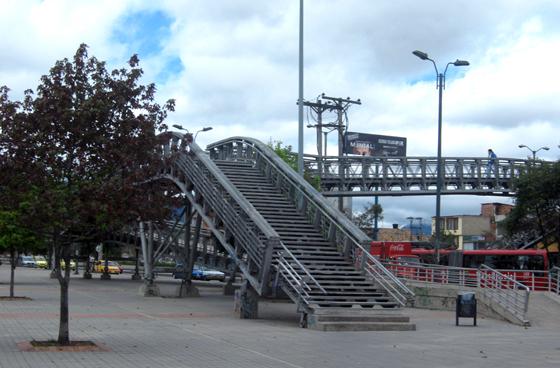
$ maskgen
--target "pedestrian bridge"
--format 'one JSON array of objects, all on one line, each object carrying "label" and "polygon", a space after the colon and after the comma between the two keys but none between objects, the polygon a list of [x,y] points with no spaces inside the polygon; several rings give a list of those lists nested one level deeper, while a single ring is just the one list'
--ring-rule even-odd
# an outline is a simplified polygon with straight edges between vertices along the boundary
[{"label": "pedestrian bridge", "polygon": [[[181,226],[178,219],[167,236],[158,237],[173,242],[181,237],[188,253],[184,258],[189,266],[184,275],[190,275],[203,222],[217,248],[224,250],[243,275],[244,283],[240,293],[240,313],[243,318],[256,318],[258,297],[289,297],[297,305],[302,325],[320,329],[374,329],[407,330],[414,329],[407,316],[401,315],[400,308],[412,302],[414,295],[401,281],[368,252],[371,239],[306,181],[289,167],[271,148],[261,142],[251,138],[235,137],[211,144],[205,152],[187,136],[169,132],[162,135],[166,142],[161,146],[164,166],[156,180],[171,182],[181,191],[185,202],[184,221]],[[157,238],[141,236],[148,267],[167,245],[155,245]],[[194,231],[191,235],[191,227],[183,224],[195,222]]]},{"label": "pedestrian bridge", "polygon": [[[268,146],[253,138],[233,137],[211,144],[203,151],[189,136],[166,131],[162,136],[162,167],[159,175],[151,179],[176,186],[182,194],[178,199],[184,201],[184,213],[172,223],[161,224],[160,234],[155,236],[155,224],[140,224],[138,233],[144,257],[147,286],[152,283],[151,269],[158,259],[172,246],[186,267],[184,284],[188,285],[193,265],[199,253],[200,239],[204,230],[214,252],[228,258],[243,275],[244,282],[240,294],[240,313],[243,318],[256,318],[258,297],[289,297],[297,305],[302,325],[322,329],[353,329],[359,319],[360,328],[371,329],[407,330],[415,328],[408,318],[400,314],[399,309],[414,302],[414,294],[402,281],[369,253],[370,239],[326,198],[292,169]],[[305,162],[307,171],[320,176],[323,193],[331,196],[435,194],[437,158],[427,157],[317,157],[308,155]],[[487,158],[443,158],[445,172],[444,179],[444,194],[513,195],[515,179],[535,162],[516,159],[499,159],[489,167]]]},{"label": "pedestrian bridge", "polygon": [[[437,157],[403,157],[327,156],[305,155],[304,162],[307,171],[314,175],[319,176],[323,195],[336,197],[351,196],[391,196],[432,195],[436,194],[437,180]],[[491,165],[488,158],[475,157],[442,157],[443,176],[441,194],[456,194],[504,196],[515,196],[515,179],[533,165],[540,165],[539,161],[511,158],[499,158]]]}]

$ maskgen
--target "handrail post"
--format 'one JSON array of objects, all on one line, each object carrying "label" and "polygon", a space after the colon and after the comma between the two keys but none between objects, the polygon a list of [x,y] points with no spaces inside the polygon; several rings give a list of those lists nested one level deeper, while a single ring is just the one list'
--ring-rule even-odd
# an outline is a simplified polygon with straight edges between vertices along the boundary
[{"label": "handrail post", "polygon": [[481,286],[481,270],[479,269],[478,268],[476,272],[477,280],[477,288],[480,288]]},{"label": "handrail post", "polygon": [[366,268],[366,259],[367,259],[363,251],[360,251],[360,257],[361,255],[360,264],[360,270],[365,270]]},{"label": "handrail post", "polygon": [[278,237],[273,237],[266,240],[262,263],[260,273],[261,289],[264,295],[268,292],[269,287],[270,269],[272,261],[272,256],[274,247],[279,245],[280,241]]},{"label": "handrail post", "polygon": [[556,294],[560,294],[560,269],[556,268]]}]

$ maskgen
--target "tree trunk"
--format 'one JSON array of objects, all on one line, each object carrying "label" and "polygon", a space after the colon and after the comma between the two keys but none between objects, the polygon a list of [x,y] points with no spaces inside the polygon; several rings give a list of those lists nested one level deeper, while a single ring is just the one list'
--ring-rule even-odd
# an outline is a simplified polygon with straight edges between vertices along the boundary
[{"label": "tree trunk", "polygon": [[[69,303],[68,293],[71,269],[70,262],[70,253],[68,247],[64,247],[60,244],[59,247],[63,247],[63,249],[58,249],[55,253],[55,261],[58,266],[56,269],[57,276],[60,286],[60,317],[58,341],[59,345],[67,345],[70,343],[69,330]],[[60,259],[62,255],[65,263],[64,275],[62,275],[60,264]]]},{"label": "tree trunk", "polygon": [[10,258],[11,262],[10,267],[11,270],[10,275],[10,297],[13,298],[14,296],[15,273],[16,263],[15,250],[12,246],[10,249]]},{"label": "tree trunk", "polygon": [[[104,262],[104,269],[103,273],[106,278],[109,278],[110,274],[109,276],[108,259],[108,255],[106,250],[104,256],[105,257]],[[105,249],[106,249],[107,245],[104,245]]]}]

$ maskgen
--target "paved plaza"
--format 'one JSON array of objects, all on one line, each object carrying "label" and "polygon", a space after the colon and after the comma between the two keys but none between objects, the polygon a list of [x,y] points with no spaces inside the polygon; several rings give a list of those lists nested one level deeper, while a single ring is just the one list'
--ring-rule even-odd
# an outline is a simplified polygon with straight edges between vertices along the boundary
[{"label": "paved plaza", "polygon": [[[240,320],[233,311],[233,297],[224,295],[218,282],[198,282],[201,296],[197,298],[172,298],[178,281],[164,276],[157,278],[163,297],[146,298],[137,293],[141,282],[130,280],[128,273],[101,281],[98,274],[91,280],[84,280],[77,276],[70,283],[71,340],[90,340],[108,349],[101,352],[21,352],[17,343],[26,341],[56,339],[58,332],[59,285],[57,281],[49,278],[49,271],[18,268],[16,272],[16,296],[29,296],[32,300],[0,301],[0,368],[36,367],[135,367],[244,367],[445,367],[560,367],[560,322],[556,320],[525,328],[486,318],[479,318],[477,327],[470,326],[472,319],[461,319],[465,326],[456,327],[454,313],[413,309],[405,310],[417,327],[417,331],[399,332],[324,332],[299,328],[295,306],[289,303],[263,302],[259,304],[260,320]],[[9,295],[9,268],[4,264],[0,269],[0,297]]]}]

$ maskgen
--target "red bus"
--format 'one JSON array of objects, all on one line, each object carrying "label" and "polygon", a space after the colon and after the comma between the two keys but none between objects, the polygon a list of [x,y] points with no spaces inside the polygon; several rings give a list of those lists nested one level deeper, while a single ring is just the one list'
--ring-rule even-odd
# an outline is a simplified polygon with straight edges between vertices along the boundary
[{"label": "red bus", "polygon": [[[411,252],[420,259],[420,263],[434,264],[438,264],[436,257],[436,253],[434,249],[417,248],[413,248]],[[440,249],[439,252],[440,259],[439,264],[442,265],[449,265],[449,254],[452,252],[458,252],[454,250],[444,249]]]},{"label": "red bus", "polygon": [[494,249],[490,250],[466,250],[462,251],[463,267],[474,268],[478,268],[482,263],[491,268],[501,270],[524,270],[545,271],[549,269],[548,256],[546,250],[538,249],[517,249],[513,250],[501,249]]}]

